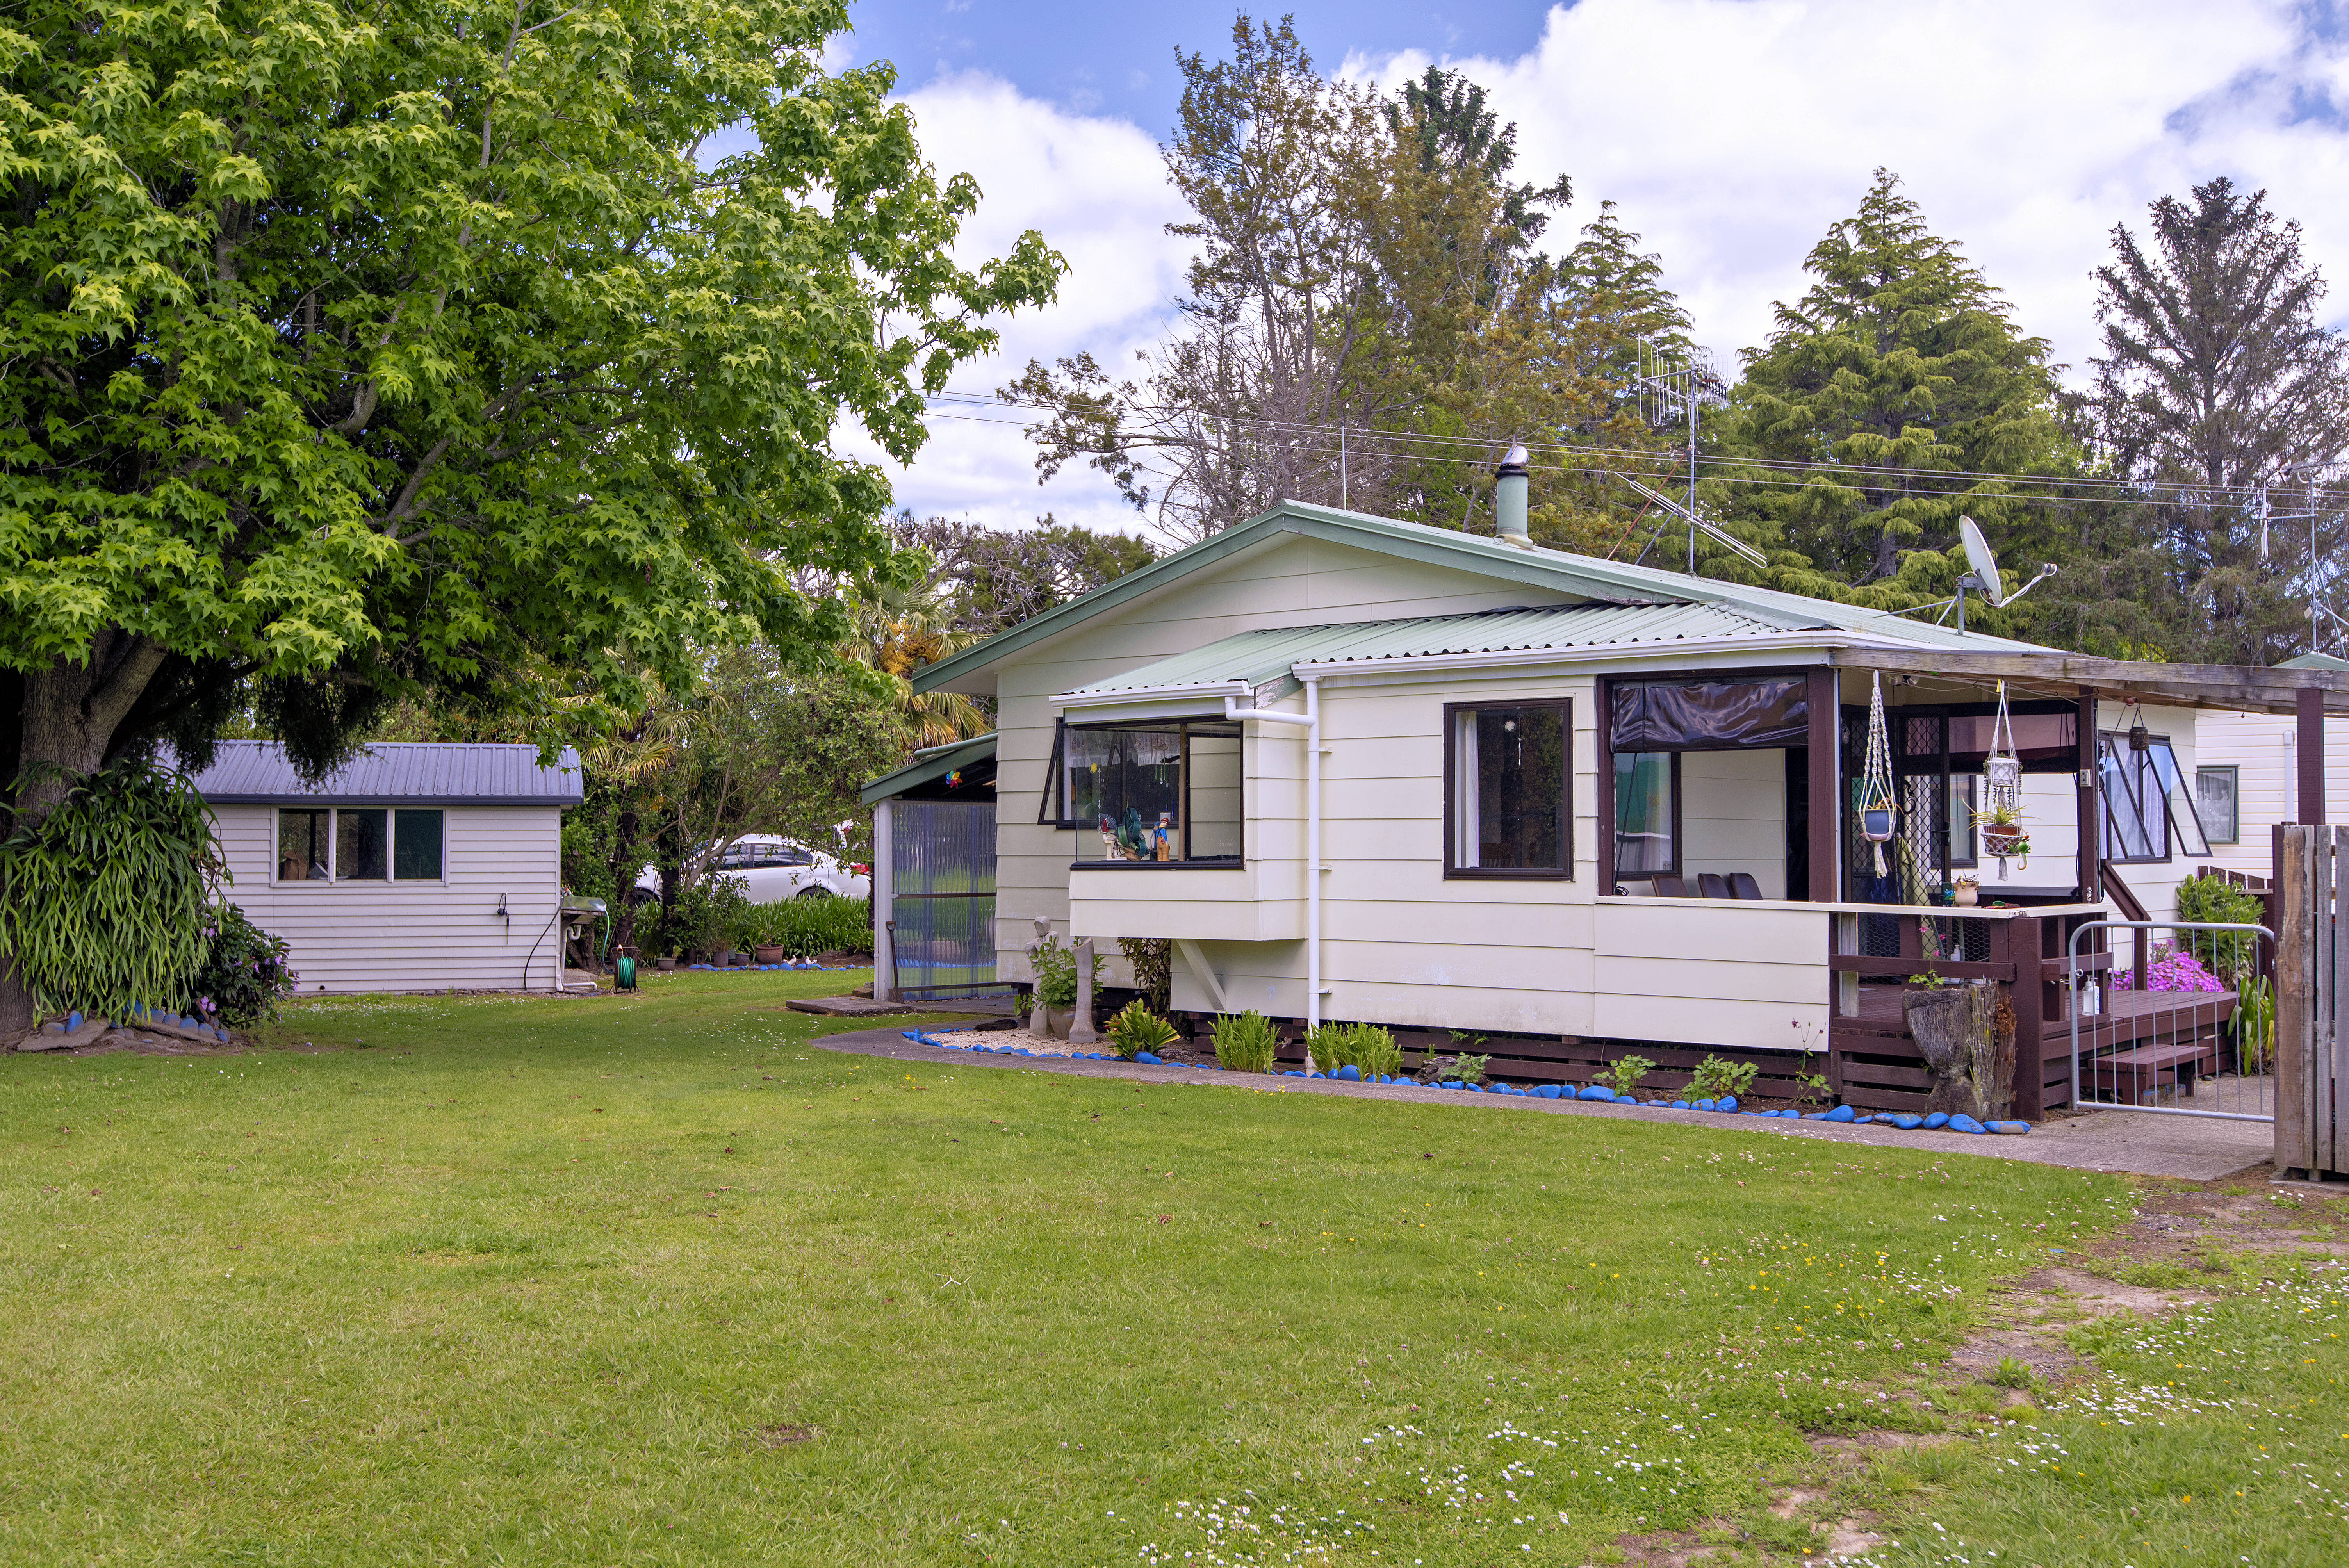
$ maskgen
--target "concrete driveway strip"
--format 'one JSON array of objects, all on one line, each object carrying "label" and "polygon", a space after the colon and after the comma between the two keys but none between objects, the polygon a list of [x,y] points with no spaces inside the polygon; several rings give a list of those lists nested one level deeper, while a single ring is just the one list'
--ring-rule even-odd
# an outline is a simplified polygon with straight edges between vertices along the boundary
[{"label": "concrete driveway strip", "polygon": [[[891,1029],[863,1030],[823,1037],[812,1042],[823,1049],[902,1061],[1078,1077],[1404,1101],[1420,1107],[1648,1120],[1722,1132],[1751,1133],[2011,1160],[2085,1170],[2212,1181],[2263,1163],[2272,1157],[2272,1128],[2268,1124],[2116,1111],[2089,1113],[2042,1124],[2025,1136],[1997,1136],[1903,1130],[1878,1124],[1815,1122],[1639,1107],[1227,1072],[1174,1066],[995,1056],[923,1046]],[[927,1033],[942,1037],[967,1031],[932,1026]]]}]

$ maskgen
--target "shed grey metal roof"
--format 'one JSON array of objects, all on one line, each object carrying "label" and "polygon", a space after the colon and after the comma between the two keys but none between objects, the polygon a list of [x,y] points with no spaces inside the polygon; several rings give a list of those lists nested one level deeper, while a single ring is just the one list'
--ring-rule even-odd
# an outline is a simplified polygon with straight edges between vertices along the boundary
[{"label": "shed grey metal roof", "polygon": [[1794,631],[1780,619],[1764,619],[1723,603],[1623,604],[1592,603],[1504,609],[1425,617],[1268,629],[1241,633],[1083,686],[1075,695],[1099,695],[1236,682],[1259,686],[1303,666],[1433,655],[1602,646],[1640,646]]},{"label": "shed grey metal roof", "polygon": [[537,747],[527,745],[401,742],[374,742],[314,788],[304,786],[278,743],[244,740],[219,741],[213,762],[191,780],[202,796],[212,804],[392,803],[418,805],[533,805],[574,808],[585,800],[579,753],[566,746],[554,767],[541,767]]}]

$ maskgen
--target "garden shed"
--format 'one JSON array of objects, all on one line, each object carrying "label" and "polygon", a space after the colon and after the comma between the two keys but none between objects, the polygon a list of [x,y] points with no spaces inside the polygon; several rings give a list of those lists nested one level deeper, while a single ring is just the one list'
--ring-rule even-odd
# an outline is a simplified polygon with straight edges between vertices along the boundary
[{"label": "garden shed", "polygon": [[[1900,1016],[1903,977],[1924,966],[2012,986],[2018,1030],[2017,1108],[2028,1116],[2069,1064],[2040,1048],[2074,1003],[2058,959],[2071,930],[2128,908],[2168,913],[2176,884],[2210,854],[2192,803],[2198,721],[2218,710],[2294,715],[2303,744],[2323,745],[2311,714],[2349,714],[2349,675],[2098,660],[1887,613],[1291,501],[929,666],[914,683],[995,699],[996,973],[1023,980],[1036,916],[1068,938],[1171,940],[1176,1011],[1375,1022],[1440,1043],[1452,1029],[1495,1037],[1522,1076],[1575,1078],[1624,1046],[1821,1059],[1847,1101],[1905,1109],[1924,1079]],[[1991,756],[2026,830],[2002,858],[1976,817]],[[2089,1031],[2089,1049],[2111,1048],[2135,1028],[2118,1005]],[[1898,830],[1875,840],[1869,802]]]},{"label": "garden shed", "polygon": [[543,766],[535,746],[375,742],[316,785],[305,785],[275,743],[228,739],[192,781],[214,813],[234,899],[254,923],[287,940],[302,993],[556,988],[562,981],[560,839],[563,812],[584,799],[580,758],[566,748],[553,766]]},{"label": "garden shed", "polygon": [[1008,990],[997,975],[997,739],[993,733],[918,752],[905,767],[866,786],[860,798],[874,813],[873,907],[875,995],[886,1000],[945,999]]}]

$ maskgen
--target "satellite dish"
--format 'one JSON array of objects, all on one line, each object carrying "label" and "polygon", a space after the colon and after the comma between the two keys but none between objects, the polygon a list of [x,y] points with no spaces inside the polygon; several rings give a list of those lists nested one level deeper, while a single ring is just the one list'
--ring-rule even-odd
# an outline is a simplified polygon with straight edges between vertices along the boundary
[{"label": "satellite dish", "polygon": [[1980,587],[1993,607],[2002,606],[2005,597],[2003,581],[1995,558],[1979,527],[1969,516],[1961,516],[1959,529],[1963,548]]}]

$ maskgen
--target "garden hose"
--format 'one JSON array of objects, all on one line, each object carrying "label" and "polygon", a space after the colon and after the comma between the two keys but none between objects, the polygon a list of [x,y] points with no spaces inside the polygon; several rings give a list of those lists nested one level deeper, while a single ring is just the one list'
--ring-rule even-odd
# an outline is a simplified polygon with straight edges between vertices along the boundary
[{"label": "garden hose", "polygon": [[631,955],[623,954],[613,961],[616,991],[631,993],[636,989],[636,959]]}]

